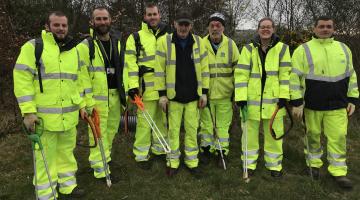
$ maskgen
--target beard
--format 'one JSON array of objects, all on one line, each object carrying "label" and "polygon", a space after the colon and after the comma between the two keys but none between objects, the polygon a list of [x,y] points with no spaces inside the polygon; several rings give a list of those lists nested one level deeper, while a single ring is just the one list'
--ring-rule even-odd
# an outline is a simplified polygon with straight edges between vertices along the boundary
[{"label": "beard", "polygon": [[99,35],[104,35],[108,33],[109,33],[111,26],[109,25],[102,25],[94,27],[94,31]]}]

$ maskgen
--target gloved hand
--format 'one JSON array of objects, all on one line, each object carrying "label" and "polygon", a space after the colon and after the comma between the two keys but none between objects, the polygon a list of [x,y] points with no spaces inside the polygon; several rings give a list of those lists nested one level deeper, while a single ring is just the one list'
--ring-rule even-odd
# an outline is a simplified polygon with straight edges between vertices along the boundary
[{"label": "gloved hand", "polygon": [[166,112],[168,103],[169,102],[167,96],[161,96],[159,100],[159,105],[162,109],[165,113]]},{"label": "gloved hand", "polygon": [[297,119],[302,119],[303,113],[304,105],[301,105],[297,107],[293,107],[292,110],[292,114],[293,116],[299,118]]},{"label": "gloved hand", "polygon": [[347,108],[347,112],[349,117],[350,116],[354,113],[355,109],[355,105],[352,103],[348,103]]},{"label": "gloved hand", "polygon": [[138,88],[133,88],[129,90],[128,93],[129,96],[133,101],[135,97],[135,95],[139,95],[139,91]]},{"label": "gloved hand", "polygon": [[286,105],[286,101],[288,101],[284,98],[279,98],[279,100],[277,104],[280,110],[282,108]]},{"label": "gloved hand", "polygon": [[86,115],[87,116],[88,116],[87,112],[85,108],[86,107],[84,107],[79,110],[79,111],[81,119],[83,119],[84,120]]},{"label": "gloved hand", "polygon": [[206,94],[202,94],[202,95],[199,100],[199,108],[204,108],[206,106],[207,102],[207,95]]},{"label": "gloved hand", "polygon": [[240,108],[243,109],[246,105],[247,107],[247,101],[239,101],[235,103],[237,104],[236,105]]},{"label": "gloved hand", "polygon": [[38,117],[33,113],[29,113],[25,114],[23,121],[24,125],[25,125],[26,129],[32,132],[36,131],[35,130],[35,122],[39,121],[38,120]]}]

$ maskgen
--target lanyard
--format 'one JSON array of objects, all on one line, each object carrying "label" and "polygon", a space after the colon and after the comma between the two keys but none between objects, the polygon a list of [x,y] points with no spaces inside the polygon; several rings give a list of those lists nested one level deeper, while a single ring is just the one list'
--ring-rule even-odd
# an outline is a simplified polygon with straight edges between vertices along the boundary
[{"label": "lanyard", "polygon": [[108,56],[101,41],[97,39],[98,43],[98,44],[103,55],[105,55],[105,57],[103,56],[107,60],[110,67],[111,67],[112,51],[112,42],[110,38],[110,49],[109,53],[110,51],[110,55],[108,58]]}]

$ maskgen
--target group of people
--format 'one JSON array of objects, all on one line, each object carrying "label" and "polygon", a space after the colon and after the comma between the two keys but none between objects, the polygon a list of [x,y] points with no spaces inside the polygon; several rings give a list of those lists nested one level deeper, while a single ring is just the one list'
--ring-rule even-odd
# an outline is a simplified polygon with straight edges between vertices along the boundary
[{"label": "group of people", "polygon": [[[246,134],[242,134],[242,160],[249,176],[254,175],[259,155],[259,127],[262,120],[264,132],[264,154],[265,166],[274,178],[282,177],[283,141],[272,138],[268,127],[275,109],[279,109],[272,126],[277,137],[284,134],[283,119],[286,113],[284,108],[288,102],[292,107],[292,115],[304,120],[307,132],[304,140],[306,163],[309,167],[305,172],[317,180],[323,163],[321,157],[323,153],[320,138],[323,127],[327,142],[328,171],[341,188],[352,188],[352,183],[347,177],[346,152],[346,138],[348,118],[354,111],[359,95],[356,74],[353,68],[351,51],[344,43],[334,40],[334,20],[328,17],[320,17],[315,21],[313,38],[297,48],[291,57],[288,45],[284,44],[275,33],[274,20],[266,17],[259,21],[256,35],[251,42],[243,47],[240,53],[235,42],[224,34],[226,20],[223,14],[217,12],[210,15],[208,22],[208,35],[202,38],[192,33],[193,21],[189,12],[182,10],[176,13],[173,32],[161,19],[160,10],[156,4],[146,4],[141,29],[128,37],[125,48],[121,46],[119,33],[111,30],[112,19],[109,12],[104,6],[93,9],[90,22],[90,35],[79,44],[68,35],[68,18],[61,12],[55,11],[50,13],[40,39],[43,49],[39,62],[35,55],[39,39],[30,40],[23,45],[14,69],[14,91],[27,129],[33,132],[36,123],[41,117],[44,123],[44,130],[41,136],[52,182],[50,184],[42,159],[37,159],[35,188],[39,199],[55,199],[53,188],[58,186],[61,197],[82,197],[85,191],[77,186],[76,178],[77,164],[73,152],[76,145],[76,128],[79,116],[84,119],[96,110],[100,118],[100,127],[107,165],[104,165],[99,147],[90,149],[89,161],[95,178],[105,182],[107,171],[113,183],[117,183],[117,177],[111,174],[112,161],[111,156],[113,139],[119,128],[120,117],[128,104],[140,96],[146,110],[138,110],[136,130],[133,152],[138,167],[145,170],[149,170],[154,156],[166,160],[167,176],[176,176],[180,163],[180,129],[183,121],[185,130],[184,143],[184,163],[191,174],[198,179],[204,175],[199,167],[199,163],[207,165],[214,156],[219,167],[224,167],[229,153],[229,130],[232,120],[234,102],[242,110]],[[152,127],[155,123],[166,140],[171,151],[166,153],[163,142],[153,134]],[[143,112],[147,112],[154,122],[150,124]],[[35,151],[37,158],[42,158],[40,152]],[[89,142],[93,141],[89,128]]]}]

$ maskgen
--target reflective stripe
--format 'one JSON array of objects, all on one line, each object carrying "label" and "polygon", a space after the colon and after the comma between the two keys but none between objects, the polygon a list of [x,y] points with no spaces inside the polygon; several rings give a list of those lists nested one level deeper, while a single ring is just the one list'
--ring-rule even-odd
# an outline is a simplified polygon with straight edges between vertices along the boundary
[{"label": "reflective stripe", "polygon": [[268,163],[267,161],[265,164],[266,167],[274,167],[278,166],[282,164],[282,160],[279,160],[279,161]]},{"label": "reflective stripe", "polygon": [[144,146],[140,147],[134,146],[135,149],[141,152],[147,152],[149,150],[150,146]]},{"label": "reflective stripe", "polygon": [[344,44],[340,42],[340,44],[343,50],[346,57],[346,68],[345,72],[348,72],[349,70],[350,57],[345,45],[346,44]]},{"label": "reflective stripe", "polygon": [[299,85],[290,85],[290,89],[293,90],[301,90],[301,86]]},{"label": "reflective stripe", "polygon": [[204,134],[200,133],[199,135],[204,139],[208,138],[209,139],[213,139],[214,138],[213,135],[208,134]]},{"label": "reflective stripe", "polygon": [[157,152],[164,153],[165,152],[163,148],[163,147],[155,145],[154,145],[151,147],[157,151]]},{"label": "reflective stripe", "polygon": [[106,101],[109,99],[107,98],[109,97],[105,96],[94,95],[93,97],[95,100]]},{"label": "reflective stripe", "polygon": [[82,92],[78,94],[81,96],[79,97],[84,97],[84,93]]},{"label": "reflective stripe", "polygon": [[291,67],[291,62],[280,62],[279,67]]},{"label": "reflective stripe", "polygon": [[261,101],[265,104],[273,104],[278,102],[278,98],[273,98],[275,99],[264,99]]},{"label": "reflective stripe", "polygon": [[216,64],[212,63],[214,64],[209,64],[209,68],[233,68],[233,66],[232,66],[227,63],[218,63]]},{"label": "reflective stripe", "polygon": [[351,85],[350,83],[348,90],[357,89],[358,88],[358,84],[356,83],[352,83]]},{"label": "reflective stripe", "polygon": [[34,95],[25,95],[27,96],[23,96],[17,97],[17,99],[18,103],[22,103],[32,101],[34,99]]},{"label": "reflective stripe", "polygon": [[138,76],[140,74],[137,72],[128,72],[128,75],[131,76]]},{"label": "reflective stripe", "polygon": [[323,81],[330,82],[336,82],[344,79],[348,77],[350,77],[350,72],[344,72],[346,73],[333,77],[325,76],[310,74],[309,73],[306,77],[306,79],[313,80]]},{"label": "reflective stripe", "polygon": [[149,155],[144,155],[146,156],[140,155],[136,155],[135,159],[138,161],[147,161],[149,159]]},{"label": "reflective stripe", "polygon": [[145,82],[145,86],[148,87],[153,87],[154,86],[154,82]]},{"label": "reflective stripe", "polygon": [[[78,75],[77,74],[63,73],[49,73],[45,74],[42,74],[41,77],[43,80],[48,79],[66,79],[75,80],[73,81],[77,80]],[[37,78],[37,75],[36,76]]]},{"label": "reflective stripe", "polygon": [[290,84],[289,80],[280,80],[280,85],[289,85]]},{"label": "reflective stripe", "polygon": [[167,60],[166,63],[166,65],[176,65],[176,61],[174,60]]},{"label": "reflective stripe", "polygon": [[[258,155],[259,151],[260,150],[248,150],[247,153],[248,156]],[[245,152],[246,151],[243,151],[243,156]]]},{"label": "reflective stripe", "polygon": [[[44,183],[46,184],[38,185],[37,184],[36,189],[39,190],[44,190],[50,188],[50,184],[48,183]],[[52,182],[52,186],[56,186],[57,185],[57,181],[53,181],[55,182]]]},{"label": "reflective stripe", "polygon": [[201,58],[197,58],[193,59],[194,64],[197,64],[201,62]]},{"label": "reflective stripe", "polygon": [[165,52],[159,51],[157,49],[156,54],[157,55],[162,57],[166,57],[166,56]]},{"label": "reflective stripe", "polygon": [[89,72],[104,72],[105,71],[105,67],[101,66],[92,66],[90,67],[89,68]]},{"label": "reflective stripe", "polygon": [[91,166],[98,164],[96,163],[101,163],[102,161],[103,160],[93,161],[90,160],[89,162]]},{"label": "reflective stripe", "polygon": [[279,55],[279,60],[280,62],[283,58],[285,54],[287,47],[287,45],[285,44],[283,44],[282,48]]},{"label": "reflective stripe", "polygon": [[262,105],[260,103],[260,101],[249,100],[248,103],[248,105],[253,105],[258,106]]},{"label": "reflective stripe", "polygon": [[52,192],[46,195],[40,196],[39,197],[38,196],[39,200],[45,200],[54,199],[52,198],[53,196]]},{"label": "reflective stripe", "polygon": [[260,73],[251,73],[250,78],[261,78],[261,77]]},{"label": "reflective stripe", "polygon": [[58,177],[60,178],[64,178],[68,177],[75,176],[76,172],[77,171],[74,171],[72,172],[58,173]]},{"label": "reflective stripe", "polygon": [[266,75],[272,76],[276,76],[280,73],[277,71],[266,71]]},{"label": "reflective stripe", "polygon": [[211,141],[201,141],[201,147],[213,146],[211,145],[215,144]]},{"label": "reflective stripe", "polygon": [[200,56],[200,61],[204,59],[208,54],[207,50],[206,52],[201,55]]},{"label": "reflective stripe", "polygon": [[193,155],[191,156],[185,156],[184,160],[188,160],[186,161],[190,160],[194,160],[197,159],[197,155]]},{"label": "reflective stripe", "polygon": [[170,154],[169,158],[170,156],[170,159],[179,159],[180,157],[180,153],[179,149],[175,150],[171,150]]},{"label": "reflective stripe", "polygon": [[85,94],[92,93],[93,92],[92,88],[85,88],[84,91]]},{"label": "reflective stripe", "polygon": [[201,76],[204,77],[209,77],[210,76],[211,77],[209,72],[202,72]]},{"label": "reflective stripe", "polygon": [[244,47],[250,52],[252,52],[252,47],[248,44],[247,43]]},{"label": "reflective stripe", "polygon": [[265,152],[265,156],[268,156],[266,157],[277,159],[281,157],[282,155],[283,154],[279,154],[268,152],[265,151],[264,154]]},{"label": "reflective stripe", "polygon": [[248,85],[248,83],[236,83],[235,86],[235,88],[247,87]]},{"label": "reflective stripe", "polygon": [[239,69],[250,70],[251,68],[250,67],[252,66],[248,65],[242,64],[238,64],[235,66]]},{"label": "reflective stripe", "polygon": [[[246,160],[247,165],[254,164],[258,161],[257,160],[253,160],[247,159],[249,160]],[[244,162],[244,161],[243,160],[243,162]]]},{"label": "reflective stripe", "polygon": [[328,153],[328,157],[334,159],[346,159],[346,155],[342,154],[337,154],[329,152]]},{"label": "reflective stripe", "polygon": [[309,68],[309,74],[314,74],[314,67],[313,60],[308,46],[306,43],[302,45],[305,51],[306,57],[308,62]]},{"label": "reflective stripe", "polygon": [[213,74],[210,74],[210,78],[221,77],[233,77],[233,73],[217,73]]},{"label": "reflective stripe", "polygon": [[184,150],[187,151],[191,152],[200,150],[197,148],[199,147],[187,147],[185,146]]},{"label": "reflective stripe", "polygon": [[229,37],[228,40],[228,65],[232,66],[230,67],[234,66],[232,64],[233,50],[232,41]]},{"label": "reflective stripe", "polygon": [[68,187],[74,185],[78,184],[77,183],[75,179],[74,180],[70,180],[63,183],[60,183],[59,185],[60,189],[62,187]]},{"label": "reflective stripe", "polygon": [[198,87],[201,87],[202,85],[202,81],[198,81],[197,84],[198,82]]},{"label": "reflective stripe", "polygon": [[136,51],[134,50],[127,50],[126,49],[125,54],[136,55]]},{"label": "reflective stripe", "polygon": [[84,39],[81,43],[87,46],[88,48],[89,46],[89,44],[87,39]]},{"label": "reflective stripe", "polygon": [[219,142],[229,142],[229,138],[218,138]]},{"label": "reflective stripe", "polygon": [[295,68],[292,68],[292,73],[294,73],[298,75],[298,76],[302,76],[303,74],[301,71]]},{"label": "reflective stripe", "polygon": [[167,83],[166,86],[168,88],[175,88],[175,83]]},{"label": "reflective stripe", "polygon": [[43,113],[56,114],[60,114],[72,112],[77,111],[79,110],[79,106],[77,105],[74,106],[58,108],[44,108],[38,107],[37,110],[38,113]]},{"label": "reflective stripe", "polygon": [[322,157],[322,153],[318,154],[314,154],[310,153],[311,154],[307,154],[307,158],[311,160],[316,159],[320,159]]},{"label": "reflective stripe", "polygon": [[148,56],[140,58],[138,58],[138,61],[141,62],[145,62],[155,60],[155,55],[151,55],[153,56]]},{"label": "reflective stripe", "polygon": [[25,71],[29,71],[31,74],[35,75],[36,73],[36,71],[27,65],[23,64],[17,64],[16,62],[14,69],[19,70]]},{"label": "reflective stripe", "polygon": [[340,162],[332,160],[329,160],[330,165],[341,167],[342,166],[347,166],[345,161],[340,161]]},{"label": "reflective stripe", "polygon": [[105,168],[103,167],[99,167],[101,168],[93,168],[93,170],[97,173],[101,173],[105,171]]},{"label": "reflective stripe", "polygon": [[154,73],[155,77],[165,77],[165,72],[156,72]]}]

